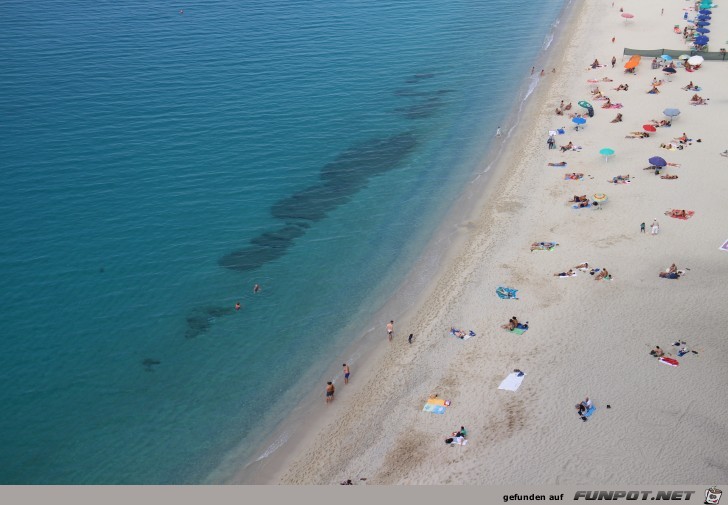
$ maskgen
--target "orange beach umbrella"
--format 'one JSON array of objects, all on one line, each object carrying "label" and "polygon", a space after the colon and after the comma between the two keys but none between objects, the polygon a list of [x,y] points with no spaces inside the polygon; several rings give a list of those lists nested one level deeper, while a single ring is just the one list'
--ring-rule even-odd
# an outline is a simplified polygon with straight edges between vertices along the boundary
[{"label": "orange beach umbrella", "polygon": [[639,64],[641,59],[641,55],[633,55],[628,62],[624,65],[625,69],[631,69],[636,68]]}]

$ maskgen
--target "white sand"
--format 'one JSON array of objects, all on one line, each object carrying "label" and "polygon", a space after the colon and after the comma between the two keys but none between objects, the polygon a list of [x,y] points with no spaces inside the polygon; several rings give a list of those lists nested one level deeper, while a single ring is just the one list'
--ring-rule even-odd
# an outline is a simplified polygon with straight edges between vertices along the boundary
[{"label": "white sand", "polygon": [[[418,336],[412,347],[400,333],[390,347],[383,336],[379,357],[353,373],[353,384],[337,387],[337,398],[308,439],[292,455],[284,469],[269,476],[271,483],[329,484],[365,476],[368,484],[583,484],[725,482],[728,475],[728,422],[726,396],[728,381],[727,303],[728,253],[717,249],[728,237],[728,159],[717,154],[727,148],[728,62],[707,62],[694,74],[680,70],[658,95],[645,94],[653,77],[663,78],[662,72],[649,69],[651,58],[644,58],[635,76],[623,74],[622,48],[684,48],[682,38],[671,31],[691,2],[646,0],[611,4],[611,0],[579,1],[570,39],[561,41],[563,58],[555,75],[547,74],[534,97],[540,103],[517,132],[478,213],[460,227],[463,245],[435,277],[436,281],[408,320],[399,325]],[[580,113],[579,100],[591,101],[597,114],[577,133],[567,116],[555,116],[554,109],[562,99]],[[671,128],[660,128],[648,139],[624,139],[651,119],[662,119],[665,107],[678,107],[682,113]],[[677,369],[659,363],[647,353],[656,344],[676,355],[672,342],[682,339],[698,352],[683,356]],[[586,79],[606,76],[615,80],[600,87],[613,101],[625,104],[622,110],[603,110],[591,97]],[[602,210],[574,210],[565,202],[574,194],[591,194],[604,191],[610,198]],[[586,272],[565,280],[552,276],[583,262],[608,269],[614,280],[598,282]],[[682,166],[664,171],[680,178],[666,181],[642,169],[655,154]],[[584,150],[564,153],[546,148],[547,131],[565,125],[569,133],[556,138],[560,145],[572,140]],[[711,41],[728,39],[728,6],[714,9]],[[453,401],[444,416],[422,412],[422,406],[432,392]],[[516,367],[528,374],[517,392],[497,391],[498,384]],[[690,106],[690,92],[679,89],[691,79],[704,88],[699,94],[711,100],[708,106]],[[581,422],[573,407],[588,394],[598,408],[588,422]],[[658,146],[683,133],[703,141],[672,152]],[[523,336],[512,335],[499,327],[514,315],[532,326]],[[463,424],[469,430],[469,445],[449,447],[442,441]],[[519,289],[520,301],[498,300],[494,289],[501,284]],[[679,280],[660,279],[657,273],[673,264],[690,270]],[[475,330],[479,336],[464,342],[446,334],[452,325]],[[561,244],[552,252],[528,251],[531,241],[554,240]],[[667,217],[662,212],[671,207],[696,211],[688,222]],[[607,64],[614,54],[618,67],[585,71],[595,57]],[[635,177],[630,185],[612,185],[606,180],[621,173]],[[607,164],[597,151],[608,145],[617,153]],[[563,181],[566,172],[587,173],[582,181]],[[619,16],[620,5],[637,17],[629,23]],[[661,223],[659,236],[648,234],[653,217]],[[629,83],[629,92],[611,90],[620,83]],[[624,115],[623,123],[609,123],[619,111]],[[564,159],[568,168],[546,166]],[[639,234],[640,222],[647,222],[647,234]]]}]

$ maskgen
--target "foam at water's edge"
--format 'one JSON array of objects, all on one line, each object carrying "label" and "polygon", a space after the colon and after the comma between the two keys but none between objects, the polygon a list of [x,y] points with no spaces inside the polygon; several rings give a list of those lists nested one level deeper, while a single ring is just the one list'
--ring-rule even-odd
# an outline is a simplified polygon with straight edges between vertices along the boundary
[{"label": "foam at water's edge", "polygon": [[268,457],[285,444],[288,440],[290,436],[288,432],[285,432],[280,435],[280,437],[273,442],[260,456],[255,459],[255,463],[256,462],[260,461]]}]

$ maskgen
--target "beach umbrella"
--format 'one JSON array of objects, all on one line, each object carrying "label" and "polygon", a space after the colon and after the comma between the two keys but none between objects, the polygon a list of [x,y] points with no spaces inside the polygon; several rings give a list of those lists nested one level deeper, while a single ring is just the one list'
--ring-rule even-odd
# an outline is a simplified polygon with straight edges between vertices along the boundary
[{"label": "beach umbrella", "polygon": [[708,9],[701,9],[699,12],[699,14],[704,15],[711,15],[712,13],[712,11]]},{"label": "beach umbrella", "polygon": [[708,21],[699,21],[699,22],[695,24],[699,27],[711,26],[710,25],[712,24]]},{"label": "beach umbrella", "polygon": [[579,106],[587,109],[592,108],[592,106],[589,102],[583,101],[579,101],[578,104]]},{"label": "beach umbrella", "polygon": [[622,13],[621,16],[626,19],[630,19],[634,18],[634,15],[630,13]]},{"label": "beach umbrella", "polygon": [[683,54],[679,56],[679,59],[682,60],[687,60],[690,56],[691,55]]},{"label": "beach umbrella", "polygon": [[696,55],[691,57],[686,61],[691,65],[698,65],[702,64],[704,60],[702,56]]},{"label": "beach umbrella", "polygon": [[673,118],[679,115],[680,113],[679,109],[673,108],[668,108],[663,111],[663,114],[669,117]]},{"label": "beach umbrella", "polygon": [[578,125],[582,125],[586,123],[586,119],[581,117],[576,117],[572,119],[572,123],[573,122]]},{"label": "beach umbrella", "polygon": [[666,159],[665,161],[662,157],[656,156],[649,158],[648,162],[653,166],[660,167],[665,167],[667,164]]},{"label": "beach umbrella", "polygon": [[700,22],[701,21],[709,21],[712,19],[710,15],[700,15],[702,16],[698,16],[697,20]]},{"label": "beach umbrella", "polygon": [[614,149],[608,148],[602,148],[599,152],[601,155],[605,157],[605,162],[608,161],[609,157],[614,155],[615,153]]},{"label": "beach umbrella", "polygon": [[603,193],[595,193],[593,196],[593,200],[596,202],[603,203],[607,201],[607,195]]},{"label": "beach umbrella", "polygon": [[694,41],[696,45],[705,45],[708,43],[709,39],[709,37],[705,36],[698,36]]},{"label": "beach umbrella", "polygon": [[656,132],[656,127],[650,124],[645,124],[647,125],[643,125],[643,129],[648,132]]},{"label": "beach umbrella", "polygon": [[675,69],[671,67],[665,67],[667,68],[663,68],[662,71],[668,74],[672,74],[676,73],[676,69]]},{"label": "beach umbrella", "polygon": [[661,55],[661,58],[666,61],[671,61],[673,58],[670,56],[666,54],[662,54],[664,55]]},{"label": "beach umbrella", "polygon": [[696,30],[699,33],[703,34],[710,33],[710,29],[701,27]]}]

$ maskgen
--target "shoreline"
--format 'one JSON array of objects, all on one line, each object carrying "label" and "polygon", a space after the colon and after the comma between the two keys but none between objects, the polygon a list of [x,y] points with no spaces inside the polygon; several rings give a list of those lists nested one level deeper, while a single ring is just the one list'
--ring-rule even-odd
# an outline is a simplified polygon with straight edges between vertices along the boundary
[{"label": "shoreline", "polygon": [[[449,208],[437,230],[400,284],[401,288],[384,302],[375,320],[387,320],[388,307],[397,300],[414,299],[396,317],[396,329],[411,327],[417,311],[436,288],[444,266],[454,261],[467,240],[472,222],[491,199],[498,182],[505,174],[508,146],[517,140],[521,114],[537,109],[538,96],[546,92],[545,79],[552,78],[549,72],[541,80],[536,73],[523,78],[518,94],[513,99],[513,110],[503,119],[504,129],[501,143],[494,139],[464,188],[467,205]],[[314,441],[322,426],[331,418],[328,412],[304,406],[310,402],[321,403],[324,395],[316,390],[306,395],[306,399],[299,403],[261,447],[263,455],[234,474],[226,483],[235,484],[270,484],[279,482],[290,465],[300,457]],[[336,404],[349,403],[356,395],[362,394],[361,387],[375,377],[377,364],[381,362],[390,349],[383,336],[384,330],[371,321],[371,327],[346,349],[344,354],[357,356],[361,361],[357,361],[345,398],[337,397]],[[566,0],[557,18],[558,24],[551,27],[549,34],[551,40],[546,48],[540,46],[540,54],[546,54],[548,64],[558,59],[554,51],[564,42],[562,33],[576,17],[570,10],[573,0]],[[301,416],[305,409],[308,427],[293,428],[289,421]],[[341,392],[343,375],[337,373],[335,377],[336,392]],[[430,278],[424,283],[411,280],[426,273]],[[431,275],[431,266],[439,269],[437,275]],[[424,288],[418,295],[413,288]],[[406,339],[406,333],[394,340]],[[536,85],[530,89],[535,77]],[[287,452],[279,451],[282,446]]]},{"label": "shoreline", "polygon": [[[630,7],[642,24],[623,22],[616,6],[602,0],[570,6],[570,22],[561,22],[551,49],[557,73],[547,86],[538,86],[524,108],[523,121],[506,143],[519,149],[505,149],[484,181],[485,193],[473,199],[468,213],[451,212],[430,243],[447,239],[452,247],[406,317],[396,315],[397,327],[413,328],[417,339],[411,350],[402,339],[389,346],[376,331],[366,338],[378,343],[354,373],[346,395],[308,422],[309,432],[276,461],[267,463],[265,481],[287,484],[333,484],[346,479],[366,478],[368,484],[547,483],[551,484],[718,481],[725,476],[725,406],[714,404],[728,382],[728,373],[717,361],[728,346],[715,330],[728,324],[721,302],[727,291],[720,280],[728,277],[728,265],[717,247],[722,241],[720,219],[726,212],[720,189],[728,186],[728,173],[717,153],[725,148],[717,129],[727,99],[717,70],[708,63],[697,74],[678,73],[657,97],[643,94],[655,72],[644,61],[636,75],[624,75],[620,66],[591,72],[583,70],[597,56],[602,62],[647,39],[662,46],[683,6],[671,5],[662,19],[657,0]],[[615,84],[629,81],[631,92],[615,94],[606,82],[602,90],[624,103],[624,123],[610,123],[615,112],[598,109],[586,128],[575,133],[566,116],[555,116],[552,109],[562,100],[576,102],[590,95],[585,79],[610,75]],[[684,111],[672,131],[661,129],[653,140],[622,138],[674,102]],[[683,337],[699,352],[674,369],[657,364],[646,352],[657,343],[666,348]],[[646,159],[656,153],[680,164],[678,181],[663,181],[640,170]],[[599,283],[583,272],[575,279],[555,279],[552,274],[584,261],[609,269],[615,279]],[[573,210],[565,202],[572,193],[608,192],[610,199],[602,211]],[[546,131],[567,124],[567,133],[558,142],[571,140],[584,147],[582,153],[546,150]],[[697,78],[712,100],[709,107],[690,107],[682,87],[690,77]],[[657,145],[685,130],[703,141],[680,151],[663,152]],[[528,373],[523,385],[516,393],[497,391],[498,383],[516,367]],[[674,283],[657,278],[656,272],[675,261],[690,268],[687,278]],[[515,338],[498,327],[513,314],[532,324],[525,336]],[[431,393],[453,401],[443,416],[422,413],[422,406]],[[572,406],[589,395],[600,410],[587,424],[579,421]],[[697,210],[701,218],[683,222],[661,216],[661,211],[675,205]],[[443,447],[442,439],[463,424],[470,431],[468,447]],[[657,215],[664,229],[657,238],[638,234],[636,225]],[[545,164],[568,159],[569,171],[585,172],[583,181],[563,181],[565,171]],[[496,285],[519,288],[519,301],[502,301],[493,295]],[[477,337],[464,342],[446,335],[452,325],[477,331]],[[557,240],[557,251],[531,253],[527,245],[536,240]],[[631,173],[635,183],[619,187],[606,182],[615,173]],[[679,462],[667,458],[667,444],[654,442],[672,440],[680,450]],[[595,153],[608,144],[618,155],[607,163]],[[574,457],[589,446],[591,458]],[[599,24],[577,22],[600,18]]]}]

